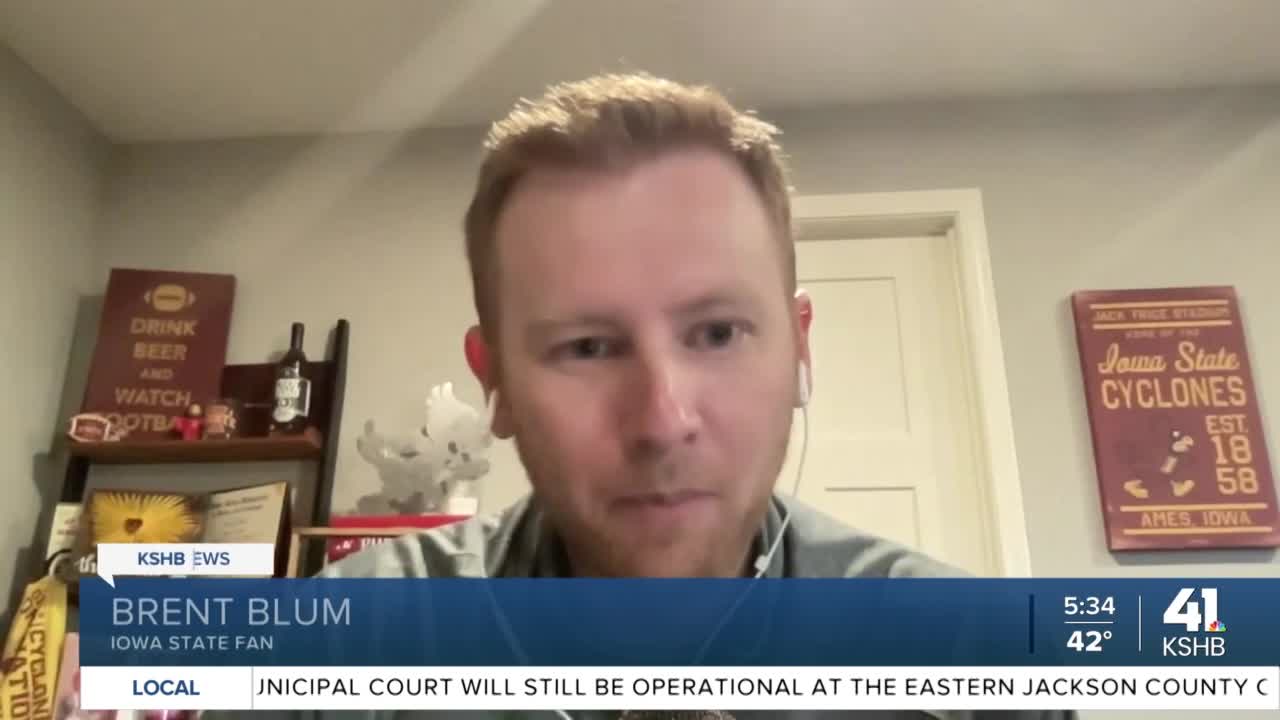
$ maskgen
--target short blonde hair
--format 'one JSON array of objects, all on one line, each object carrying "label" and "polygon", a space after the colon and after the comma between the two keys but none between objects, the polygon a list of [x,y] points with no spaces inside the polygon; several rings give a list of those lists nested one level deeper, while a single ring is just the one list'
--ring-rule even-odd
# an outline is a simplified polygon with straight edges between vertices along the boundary
[{"label": "short blonde hair", "polygon": [[791,216],[786,170],[775,127],[746,112],[735,109],[721,94],[706,86],[690,86],[644,74],[610,74],[550,87],[544,96],[534,101],[522,100],[509,115],[492,126],[485,144],[486,152],[465,221],[464,232],[477,312],[486,335],[492,340],[496,308],[495,230],[503,205],[520,178],[538,167],[618,168],[675,147],[706,147],[724,152],[737,161],[759,193],[771,221],[776,225],[790,290],[795,291],[795,253],[791,235]]}]

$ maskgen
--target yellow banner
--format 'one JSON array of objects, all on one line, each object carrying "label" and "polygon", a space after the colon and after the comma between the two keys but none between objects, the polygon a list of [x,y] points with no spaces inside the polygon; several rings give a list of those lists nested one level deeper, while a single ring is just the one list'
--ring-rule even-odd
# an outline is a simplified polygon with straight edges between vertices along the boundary
[{"label": "yellow banner", "polygon": [[65,584],[50,575],[27,586],[9,633],[0,662],[0,718],[7,720],[47,720],[53,716],[57,675],[60,664],[66,628],[67,592]]}]

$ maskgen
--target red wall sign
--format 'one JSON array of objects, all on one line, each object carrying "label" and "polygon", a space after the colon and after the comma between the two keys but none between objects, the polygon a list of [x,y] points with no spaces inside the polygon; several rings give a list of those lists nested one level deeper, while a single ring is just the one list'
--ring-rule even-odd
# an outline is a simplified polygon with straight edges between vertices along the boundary
[{"label": "red wall sign", "polygon": [[126,430],[130,439],[170,437],[173,418],[182,415],[191,403],[204,404],[217,396],[226,355],[235,285],[234,276],[113,268],[109,280],[82,411],[105,414],[116,427]]},{"label": "red wall sign", "polygon": [[1280,514],[1277,510],[1277,496],[1235,291],[1229,287],[1079,292],[1073,295],[1073,307],[1109,547],[1113,550],[1136,550],[1280,546]]}]

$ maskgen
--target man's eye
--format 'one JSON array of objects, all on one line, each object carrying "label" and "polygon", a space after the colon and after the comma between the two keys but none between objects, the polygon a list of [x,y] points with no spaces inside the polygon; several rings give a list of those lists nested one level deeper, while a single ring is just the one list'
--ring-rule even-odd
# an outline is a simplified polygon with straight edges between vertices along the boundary
[{"label": "man's eye", "polygon": [[702,324],[696,327],[691,334],[689,344],[693,347],[699,349],[716,349],[728,346],[742,333],[742,329],[735,323],[727,321],[716,321]]},{"label": "man's eye", "polygon": [[561,358],[578,360],[589,359],[598,359],[608,357],[616,353],[616,343],[605,338],[587,337],[573,340],[562,345],[557,349],[555,354]]}]

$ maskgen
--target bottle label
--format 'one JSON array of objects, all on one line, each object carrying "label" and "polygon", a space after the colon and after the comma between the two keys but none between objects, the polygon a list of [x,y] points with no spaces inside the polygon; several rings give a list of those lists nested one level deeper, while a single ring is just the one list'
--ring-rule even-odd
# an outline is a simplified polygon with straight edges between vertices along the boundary
[{"label": "bottle label", "polygon": [[309,413],[310,389],[310,381],[304,378],[281,378],[276,380],[275,391],[275,406],[272,413],[273,419],[277,422],[284,423],[289,422],[300,416],[307,417]]}]

